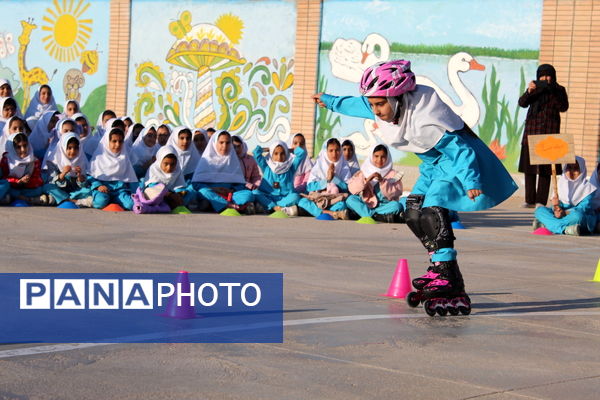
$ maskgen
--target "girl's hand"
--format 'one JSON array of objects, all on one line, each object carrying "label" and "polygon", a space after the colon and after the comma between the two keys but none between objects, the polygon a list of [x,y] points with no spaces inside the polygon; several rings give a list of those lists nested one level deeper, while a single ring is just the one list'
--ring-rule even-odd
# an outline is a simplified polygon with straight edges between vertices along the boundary
[{"label": "girl's hand", "polygon": [[321,107],[326,107],[324,103],[322,102],[320,98],[323,93],[324,92],[320,92],[318,93],[313,95],[312,97],[315,103],[319,105]]},{"label": "girl's hand", "polygon": [[102,193],[108,193],[109,191],[108,187],[107,187],[103,185],[102,185],[98,187],[97,190]]},{"label": "girl's hand", "polygon": [[552,202],[553,207],[559,207],[559,200],[557,196],[555,195],[554,195],[551,200]]},{"label": "girl's hand", "polygon": [[81,168],[80,166],[76,166],[74,169],[74,171],[78,176],[81,175]]},{"label": "girl's hand", "polygon": [[28,183],[30,181],[31,175],[27,174],[28,175],[24,175],[19,181],[19,183]]},{"label": "girl's hand", "polygon": [[332,180],[334,178],[335,174],[335,166],[332,162],[329,166],[327,174],[327,180],[328,182]]},{"label": "girl's hand", "polygon": [[561,218],[562,218],[567,215],[566,214],[565,210],[559,207],[555,207],[553,211],[555,217],[560,219]]},{"label": "girl's hand", "polygon": [[537,87],[534,81],[531,81],[528,86],[528,90],[527,88],[528,93],[531,93],[536,90]]},{"label": "girl's hand", "polygon": [[62,171],[62,174],[65,175],[70,172],[71,172],[72,168],[71,166],[65,166]]},{"label": "girl's hand", "polygon": [[474,199],[482,194],[482,191],[478,189],[471,189],[467,191],[467,193],[468,197],[472,200],[476,200]]}]

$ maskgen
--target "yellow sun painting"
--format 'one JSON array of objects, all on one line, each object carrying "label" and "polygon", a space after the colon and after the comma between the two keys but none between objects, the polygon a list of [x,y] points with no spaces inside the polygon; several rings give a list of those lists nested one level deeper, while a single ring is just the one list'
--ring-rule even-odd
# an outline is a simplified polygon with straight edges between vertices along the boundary
[{"label": "yellow sun painting", "polygon": [[91,30],[92,19],[81,19],[82,14],[89,8],[90,2],[84,4],[84,0],[53,0],[54,8],[46,8],[46,14],[43,18],[45,23],[42,27],[42,30],[50,33],[41,39],[45,44],[44,48],[51,57],[61,62],[69,62],[78,58],[88,42],[91,36],[92,28]]}]

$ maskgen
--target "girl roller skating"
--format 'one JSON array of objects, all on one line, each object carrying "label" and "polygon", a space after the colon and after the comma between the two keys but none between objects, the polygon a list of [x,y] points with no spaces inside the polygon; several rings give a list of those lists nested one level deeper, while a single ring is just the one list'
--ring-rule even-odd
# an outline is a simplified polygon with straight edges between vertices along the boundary
[{"label": "girl roller skating", "polygon": [[454,248],[454,237],[448,210],[463,211],[476,211],[491,208],[505,200],[516,190],[517,186],[499,160],[462,120],[439,97],[433,88],[416,84],[414,75],[410,68],[410,62],[405,60],[394,60],[376,64],[365,71],[360,82],[360,97],[339,97],[320,93],[313,96],[316,103],[333,111],[352,116],[376,120],[383,141],[399,150],[413,152],[421,159],[420,176],[407,200],[405,216],[407,225],[422,243],[429,254],[431,263],[426,274],[413,280],[413,286],[418,290],[409,294],[407,298],[409,305],[415,307],[422,302],[428,315],[470,314],[471,306],[456,259],[458,254]]}]

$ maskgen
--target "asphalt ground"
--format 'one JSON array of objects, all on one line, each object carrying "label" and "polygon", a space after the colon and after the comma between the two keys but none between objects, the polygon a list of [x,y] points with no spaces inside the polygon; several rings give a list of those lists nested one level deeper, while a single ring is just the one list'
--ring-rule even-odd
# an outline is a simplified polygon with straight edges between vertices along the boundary
[{"label": "asphalt ground", "polygon": [[175,215],[139,215],[91,210],[64,210],[52,208],[0,208],[3,231],[0,272],[174,272],[184,269],[193,272],[284,272],[284,343],[267,344],[39,344],[0,345],[0,399],[391,399],[598,399],[600,375],[600,282],[590,282],[600,258],[600,236],[536,236],[531,234],[532,210],[517,207],[522,200],[516,196],[491,211],[460,214],[466,230],[455,230],[459,261],[474,308],[470,316],[428,317],[421,308],[409,308],[404,301],[380,296],[387,288],[399,258],[407,258],[412,276],[422,275],[428,263],[424,249],[404,224],[361,225],[351,221],[319,221],[309,217],[273,219],[262,216],[225,217],[211,214]]}]

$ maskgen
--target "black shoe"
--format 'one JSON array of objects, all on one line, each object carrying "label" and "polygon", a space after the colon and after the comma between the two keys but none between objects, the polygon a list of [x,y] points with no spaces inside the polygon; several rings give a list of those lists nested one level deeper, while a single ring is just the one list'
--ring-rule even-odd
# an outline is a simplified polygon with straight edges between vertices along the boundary
[{"label": "black shoe", "polygon": [[373,215],[373,219],[379,222],[386,223],[393,223],[394,221],[394,214],[377,214],[377,213]]}]

